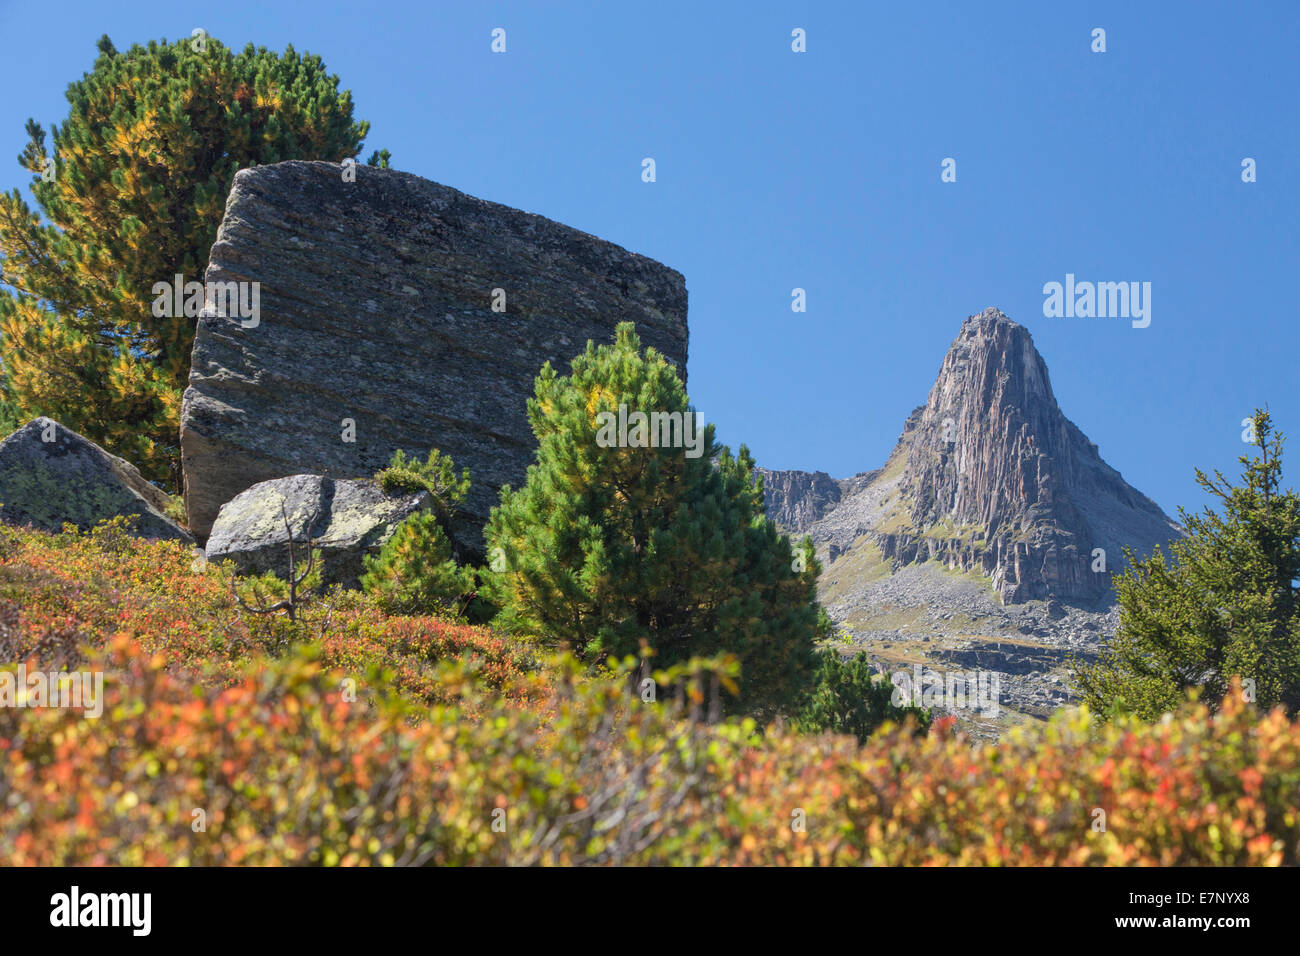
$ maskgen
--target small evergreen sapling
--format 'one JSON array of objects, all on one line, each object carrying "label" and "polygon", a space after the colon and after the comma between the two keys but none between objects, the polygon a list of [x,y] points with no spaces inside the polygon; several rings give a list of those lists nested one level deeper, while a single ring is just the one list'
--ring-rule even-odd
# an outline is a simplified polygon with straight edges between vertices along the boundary
[{"label": "small evergreen sapling", "polygon": [[587,662],[637,654],[643,640],[653,649],[656,663],[668,667],[694,658],[733,653],[741,663],[740,694],[730,707],[769,717],[795,704],[812,673],[819,612],[815,596],[816,566],[765,518],[762,485],[746,447],[736,455],[714,441],[712,425],[703,428],[703,453],[693,456],[669,443],[627,447],[598,440],[599,418],[624,406],[640,413],[695,414],[675,368],[653,348],[644,352],[631,324],[622,323],[612,345],[589,345],[571,364],[571,375],[559,376],[548,362],[539,373],[527,413],[539,447],[522,489],[505,488],[485,530],[489,552],[499,558],[499,569],[485,576],[485,589],[502,610],[499,623],[570,647]]},{"label": "small evergreen sapling", "polygon": [[407,457],[400,448],[376,478],[384,492],[392,494],[427,491],[433,500],[432,510],[411,515],[398,526],[377,557],[366,556],[361,584],[388,612],[407,614],[444,613],[460,617],[475,595],[475,570],[458,564],[452,542],[452,523],[456,510],[470,491],[470,471],[465,468],[457,478],[452,460],[434,448],[425,461]]},{"label": "small evergreen sapling", "polygon": [[899,707],[893,703],[894,685],[884,676],[873,672],[868,657],[862,653],[846,660],[834,649],[820,651],[817,672],[813,688],[804,700],[794,722],[802,733],[817,733],[827,731],[854,735],[864,744],[874,731],[887,721],[902,724],[908,716],[914,719],[919,733],[924,733],[932,722],[929,710],[916,706]]}]

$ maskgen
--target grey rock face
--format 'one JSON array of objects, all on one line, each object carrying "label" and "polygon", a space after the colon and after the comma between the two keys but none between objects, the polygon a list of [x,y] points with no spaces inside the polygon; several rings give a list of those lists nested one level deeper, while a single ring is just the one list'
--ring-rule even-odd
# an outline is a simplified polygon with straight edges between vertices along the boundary
[{"label": "grey rock face", "polygon": [[841,500],[842,493],[841,484],[824,472],[806,472],[794,470],[775,471],[757,466],[756,471],[763,477],[767,516],[783,530],[792,534],[801,534]]},{"label": "grey rock face", "polygon": [[967,319],[945,358],[928,401],[909,424],[907,463],[902,484],[918,542],[938,524],[945,531],[943,551],[964,568],[977,568],[990,575],[1005,601],[1021,601],[1054,597],[1084,601],[1097,600],[1110,590],[1110,574],[1092,571],[1094,548],[1105,552],[1107,572],[1118,569],[1124,544],[1143,554],[1179,535],[1176,524],[1101,459],[1097,446],[1063,415],[1054,398],[1046,366],[1026,329],[993,308]]},{"label": "grey rock face", "polygon": [[59,531],[66,521],[85,531],[104,520],[119,516],[130,516],[133,533],[141,537],[193,542],[191,535],[164,515],[169,497],[145,479],[131,463],[110,454],[91,441],[48,418],[38,417],[11,434],[0,445],[0,519],[12,524],[27,525],[49,531]]},{"label": "grey rock face", "polygon": [[378,554],[403,518],[433,506],[428,492],[389,496],[370,480],[337,480],[315,475],[298,475],[259,483],[238,495],[221,508],[207,543],[206,556],[209,561],[232,560],[242,573],[260,573],[271,569],[283,578],[288,571],[289,533],[294,535],[296,561],[306,559],[308,537],[312,549],[319,549],[324,563],[323,582],[355,587],[363,570],[363,557]]},{"label": "grey rock face", "polygon": [[[399,448],[422,457],[435,446],[471,471],[473,484],[453,536],[469,552],[482,552],[481,528],[502,484],[521,485],[535,445],[525,416],[535,377],[546,360],[564,374],[589,340],[611,342],[617,322],[633,321],[644,345],[658,349],[684,376],[687,357],[687,295],[682,275],[661,264],[569,227],[404,173],[357,166],[355,183],[344,183],[338,164],[289,162],[238,172],[211,255],[207,282],[260,282],[259,324],[205,314],[198,322],[189,387],[184,394],[180,435],[187,515],[196,534],[206,535],[223,504],[254,483],[293,474],[324,473],[336,478],[371,477]],[[344,441],[345,419],[355,423],[355,442]]]}]

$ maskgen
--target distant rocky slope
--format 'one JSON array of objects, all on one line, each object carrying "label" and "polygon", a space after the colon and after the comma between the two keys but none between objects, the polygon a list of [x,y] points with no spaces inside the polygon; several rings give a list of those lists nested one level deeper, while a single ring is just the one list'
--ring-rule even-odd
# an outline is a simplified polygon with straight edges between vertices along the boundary
[{"label": "distant rocky slope", "polygon": [[205,313],[198,322],[189,387],[184,395],[180,436],[188,525],[202,538],[208,534],[221,506],[255,483],[303,473],[349,478],[372,476],[399,447],[421,457],[435,446],[472,472],[473,486],[456,528],[457,542],[473,553],[482,548],[480,530],[502,484],[521,485],[534,448],[524,409],[538,371],[548,359],[563,373],[589,340],[610,341],[618,321],[634,321],[644,344],[656,348],[685,375],[688,343],[686,287],[681,273],[575,229],[397,171],[356,166],[354,182],[345,181],[341,165],[320,162],[287,162],[238,172],[207,270],[207,282],[259,282],[261,312],[256,323]]},{"label": "distant rocky slope", "polygon": [[824,472],[806,472],[794,470],[776,471],[761,468],[756,469],[763,475],[767,516],[784,529],[804,532],[841,501],[843,494],[843,483],[832,478]]},{"label": "distant rocky slope", "polygon": [[[1027,330],[993,308],[967,319],[944,359],[927,402],[912,413],[884,467],[838,481],[821,472],[761,470],[769,516],[789,532],[812,536],[824,565],[818,591],[826,610],[881,669],[986,670],[1002,674],[1004,708],[989,733],[1025,715],[1041,717],[1068,700],[1068,659],[1090,657],[1118,625],[1110,576],[1122,568],[1126,544],[1141,556],[1179,536],[1178,525],[1102,460],[1095,445],[1062,414],[1053,395],[1047,369]],[[980,721],[959,713],[971,732],[982,733]]]}]

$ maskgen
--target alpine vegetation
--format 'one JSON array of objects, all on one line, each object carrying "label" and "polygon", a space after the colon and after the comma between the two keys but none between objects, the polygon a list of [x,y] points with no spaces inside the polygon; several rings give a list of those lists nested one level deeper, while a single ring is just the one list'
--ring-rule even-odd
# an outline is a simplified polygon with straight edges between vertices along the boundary
[{"label": "alpine vegetation", "polygon": [[651,653],[657,667],[720,654],[732,654],[740,664],[739,694],[727,708],[770,715],[795,702],[811,678],[820,617],[815,595],[817,565],[797,558],[787,537],[763,516],[763,490],[746,447],[736,455],[715,443],[713,425],[702,428],[701,454],[686,457],[667,445],[599,442],[593,424],[622,405],[693,417],[684,385],[673,366],[652,347],[644,351],[631,323],[619,324],[612,346],[589,343],[564,377],[547,364],[538,376],[527,413],[539,447],[522,489],[505,488],[485,531],[490,551],[501,554],[503,570],[486,575],[488,595],[502,608],[502,624],[568,646],[584,661]]}]

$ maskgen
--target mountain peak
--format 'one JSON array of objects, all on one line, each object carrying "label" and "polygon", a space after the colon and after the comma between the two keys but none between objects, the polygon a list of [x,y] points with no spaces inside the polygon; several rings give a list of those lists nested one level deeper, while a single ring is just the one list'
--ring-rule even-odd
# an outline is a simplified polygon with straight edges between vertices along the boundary
[{"label": "mountain peak", "polygon": [[999,309],[995,307],[988,307],[981,312],[968,316],[962,327],[973,325],[992,323],[1005,323],[1020,329],[1025,328],[1014,322]]},{"label": "mountain peak", "polygon": [[[967,318],[944,358],[926,403],[911,414],[886,467],[855,489],[845,489],[840,501],[819,500],[816,521],[807,528],[832,558],[859,545],[863,533],[894,566],[935,558],[955,569],[983,573],[1007,604],[1052,597],[1089,605],[1110,592],[1110,572],[1122,563],[1125,544],[1141,554],[1179,534],[1175,524],[1101,459],[1097,447],[1059,410],[1046,367],[1027,330],[994,307]],[[783,501],[779,509],[788,522],[800,510]]]}]

